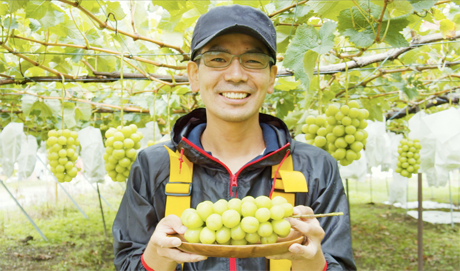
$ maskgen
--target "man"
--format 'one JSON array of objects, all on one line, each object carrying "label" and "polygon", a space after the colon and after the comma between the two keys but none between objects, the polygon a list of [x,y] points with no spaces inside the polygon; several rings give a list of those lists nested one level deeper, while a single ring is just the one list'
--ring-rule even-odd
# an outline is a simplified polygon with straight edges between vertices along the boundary
[{"label": "man", "polygon": [[245,6],[234,5],[214,8],[198,19],[193,36],[191,58],[187,70],[192,91],[200,94],[206,109],[198,109],[180,118],[176,123],[171,134],[171,142],[152,146],[140,152],[131,169],[126,191],[113,226],[115,263],[118,270],[179,270],[184,262],[184,270],[263,270],[268,269],[265,258],[232,259],[222,258],[211,258],[183,252],[175,248],[182,244],[179,238],[167,237],[167,234],[184,233],[186,229],[176,215],[165,216],[165,186],[170,176],[170,159],[165,146],[184,155],[193,163],[193,188],[191,192],[191,208],[204,200],[216,201],[222,198],[269,195],[273,184],[271,172],[273,165],[281,164],[288,155],[292,155],[294,169],[304,174],[308,184],[308,193],[297,193],[295,212],[299,214],[343,211],[346,216],[318,219],[289,219],[293,227],[307,236],[307,243],[291,245],[288,253],[269,257],[273,259],[289,259],[292,263],[292,270],[327,270],[356,270],[352,254],[347,202],[335,160],[321,149],[292,140],[285,124],[277,118],[258,113],[266,95],[273,92],[277,71],[276,62],[276,32],[270,19],[261,11]]}]

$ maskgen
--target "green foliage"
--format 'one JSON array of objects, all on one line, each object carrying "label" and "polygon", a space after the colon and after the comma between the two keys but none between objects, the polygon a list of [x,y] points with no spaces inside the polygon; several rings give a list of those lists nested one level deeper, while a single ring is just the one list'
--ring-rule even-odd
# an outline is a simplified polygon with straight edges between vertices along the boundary
[{"label": "green foliage", "polygon": [[[364,107],[369,110],[371,119],[381,119],[386,112],[404,107],[407,102],[390,93],[401,90],[403,99],[420,102],[429,94],[456,85],[437,79],[458,74],[459,65],[449,65],[450,62],[459,61],[460,45],[456,40],[452,40],[460,26],[460,2],[439,3],[435,0],[417,0],[385,1],[375,0],[335,1],[323,0],[309,1],[281,12],[276,12],[295,3],[277,0],[216,2],[210,1],[79,1],[76,7],[65,2],[40,0],[20,1],[9,0],[0,2],[1,45],[0,50],[0,81],[8,77],[18,80],[42,77],[81,77],[81,82],[65,82],[65,102],[54,98],[61,97],[62,86],[55,83],[32,81],[26,84],[7,84],[1,94],[20,92],[30,93],[10,103],[8,99],[0,102],[2,108],[23,110],[18,116],[2,118],[1,127],[12,121],[23,121],[41,126],[31,132],[40,137],[42,132],[61,125],[63,104],[65,125],[77,129],[95,122],[96,126],[120,123],[119,114],[109,121],[105,116],[119,111],[103,113],[100,120],[95,117],[93,111],[120,106],[120,82],[85,83],[88,76],[94,79],[96,71],[98,79],[118,78],[121,67],[120,55],[125,53],[124,74],[154,74],[162,76],[185,76],[185,70],[164,68],[161,64],[184,67],[189,50],[194,26],[199,16],[215,6],[234,4],[250,5],[270,15],[277,31],[278,71],[289,70],[295,74],[292,78],[279,80],[273,95],[267,96],[262,111],[283,118],[295,133],[306,108],[317,109],[333,102],[343,104],[345,99],[344,91],[347,80],[343,67],[344,61],[352,65],[354,60],[366,60],[382,54],[388,55],[395,48],[407,47],[422,38],[439,33],[448,41],[432,40],[427,44],[414,46],[400,55],[354,66],[348,72],[349,98],[361,100]],[[198,96],[192,95],[188,86],[170,86],[164,82],[141,80],[124,80],[124,102],[128,107],[149,110],[150,114],[125,114],[127,123],[139,121],[138,126],[155,116],[164,135],[177,118],[202,104]],[[328,74],[314,75],[317,65]],[[418,69],[427,65],[438,65],[438,68]],[[402,69],[387,75],[385,70]],[[154,91],[158,92],[154,101]]]}]

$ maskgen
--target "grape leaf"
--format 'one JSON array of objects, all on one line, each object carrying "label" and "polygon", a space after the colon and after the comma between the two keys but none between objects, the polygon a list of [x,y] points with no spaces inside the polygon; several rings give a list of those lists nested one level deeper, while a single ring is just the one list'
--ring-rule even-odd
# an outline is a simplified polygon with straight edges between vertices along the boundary
[{"label": "grape leaf", "polygon": [[353,1],[341,1],[319,0],[314,0],[306,3],[306,6],[313,10],[320,17],[328,18],[329,19],[336,20],[341,11],[353,7],[354,5]]},{"label": "grape leaf", "polygon": [[308,88],[309,90],[310,84],[311,80],[312,82],[315,67],[316,65],[316,61],[318,57],[318,53],[312,49],[313,50],[308,50],[305,54],[303,58],[303,65],[305,73],[308,78],[308,84],[305,84],[307,90]]},{"label": "grape leaf", "polygon": [[308,50],[312,49],[318,46],[318,34],[316,30],[311,26],[302,25],[297,28],[296,34],[292,40],[286,51],[284,60],[283,62],[284,66],[294,71],[295,76],[296,80],[300,79],[301,83],[308,88],[310,80],[304,69],[304,64],[298,59],[303,59],[305,54]]},{"label": "grape leaf", "polygon": [[38,99],[37,97],[29,95],[23,95],[21,101],[22,101],[21,108],[25,117],[27,117],[30,113],[33,105]]},{"label": "grape leaf", "polygon": [[[114,14],[117,20],[122,20],[126,15],[121,6],[119,2],[114,2],[106,1],[107,9],[106,7],[106,12],[107,14],[112,13]],[[110,20],[114,21],[113,20],[113,17],[111,15]]]},{"label": "grape leaf", "polygon": [[410,3],[413,7],[416,12],[422,12],[423,10],[427,10],[431,8],[437,1],[438,0],[409,0]]},{"label": "grape leaf", "polygon": [[45,30],[54,25],[64,22],[64,13],[58,11],[50,7],[49,7],[46,12],[44,16],[37,21],[39,21],[41,25],[43,30]]},{"label": "grape leaf", "polygon": [[72,128],[76,126],[75,113],[75,104],[70,102],[64,102],[64,124],[66,128]]},{"label": "grape leaf", "polygon": [[199,14],[203,14],[207,12],[208,11],[208,7],[210,3],[210,0],[201,0],[195,1],[191,0],[193,1],[188,1],[201,13]]},{"label": "grape leaf", "polygon": [[8,0],[9,8],[9,13],[13,13],[20,9],[25,7],[27,5],[28,1],[29,0]]},{"label": "grape leaf", "polygon": [[319,37],[320,41],[318,46],[312,49],[314,51],[318,53],[319,54],[324,54],[329,52],[334,46],[334,39],[335,37],[334,32],[337,26],[335,22],[327,21],[329,22],[324,23],[320,29],[319,32]]},{"label": "grape leaf", "polygon": [[380,36],[381,39],[385,33],[384,33],[387,27],[388,22],[390,24],[384,40],[387,43],[391,46],[396,48],[401,47],[406,47],[410,45],[400,32],[409,24],[408,15],[404,15],[388,20],[382,21]]},{"label": "grape leaf", "polygon": [[78,120],[82,120],[89,121],[91,117],[91,105],[87,103],[77,102],[77,105],[75,109],[75,118],[78,122]]}]

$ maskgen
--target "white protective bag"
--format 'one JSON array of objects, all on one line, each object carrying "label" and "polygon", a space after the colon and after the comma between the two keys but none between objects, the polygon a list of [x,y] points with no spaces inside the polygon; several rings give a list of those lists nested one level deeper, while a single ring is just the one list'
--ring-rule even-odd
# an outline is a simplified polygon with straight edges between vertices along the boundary
[{"label": "white protective bag", "polygon": [[140,150],[139,151],[147,147],[148,145],[148,141],[151,140],[158,144],[159,140],[160,142],[162,137],[157,122],[155,122],[155,137],[153,134],[153,129],[154,121],[146,123],[145,128],[139,128],[138,131],[142,132],[143,136],[143,137],[140,142],[141,146]]},{"label": "white protective bag", "polygon": [[366,154],[364,150],[361,150],[360,155],[361,153],[361,158],[358,160],[353,161],[350,165],[346,166],[341,166],[339,163],[339,167],[340,175],[342,179],[346,179],[351,178],[356,179],[360,182],[365,182],[366,178],[367,170],[367,161]]},{"label": "white protective bag", "polygon": [[369,168],[373,167],[377,167],[383,164],[385,157],[385,151],[389,146],[389,142],[385,138],[385,126],[386,128],[385,122],[372,121],[368,121],[368,125],[365,130],[368,132],[368,136],[365,151],[367,159],[367,165]]},{"label": "white protective bag", "polygon": [[23,134],[21,141],[21,150],[17,160],[18,166],[18,178],[20,179],[27,178],[33,174],[35,166],[36,162],[36,156],[38,145],[35,137],[31,135],[27,135]]},{"label": "white protective bag", "polygon": [[103,157],[105,150],[100,129],[90,126],[83,129],[78,132],[78,138],[80,142],[81,148],[80,155],[83,161],[84,175],[89,181],[93,183],[100,182],[100,183],[104,182],[106,173],[105,164]]},{"label": "white protective bag", "polygon": [[0,140],[0,144],[2,144],[2,150],[1,165],[3,170],[3,174],[8,178],[11,177],[14,171],[14,164],[17,160],[21,149],[21,139],[24,134],[23,129],[23,123],[18,123],[10,122],[3,130]]}]

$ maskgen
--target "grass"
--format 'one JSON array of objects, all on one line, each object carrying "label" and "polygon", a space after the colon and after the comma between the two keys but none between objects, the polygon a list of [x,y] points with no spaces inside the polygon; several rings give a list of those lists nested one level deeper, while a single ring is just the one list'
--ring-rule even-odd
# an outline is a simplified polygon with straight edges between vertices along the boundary
[{"label": "grass", "polygon": [[[26,210],[50,241],[45,242],[18,209],[0,210],[0,271],[9,270],[114,270],[113,263],[111,228],[116,212],[103,203],[108,235],[107,239],[105,238],[97,196],[96,192],[73,195],[76,201],[88,216],[88,220],[62,195],[57,203],[53,200],[38,203],[34,206],[26,206]],[[406,210],[382,204],[387,198],[386,181],[377,179],[372,179],[372,198],[374,203],[370,204],[370,178],[364,183],[359,183],[354,180],[349,180],[353,247],[356,262],[359,270],[417,270],[417,221],[405,215]],[[459,249],[460,239],[458,223],[453,230],[450,225],[435,225],[424,222],[424,270],[460,270]],[[116,184],[103,184],[100,191],[113,207],[118,206],[122,196],[122,189]],[[424,197],[435,201],[449,203],[449,190],[445,187],[433,189],[425,188]],[[409,181],[409,201],[416,200],[416,188],[417,182],[415,178]],[[458,197],[458,183],[455,178],[452,183],[452,194],[455,204]],[[24,241],[29,236],[33,236],[32,240]],[[0,197],[5,194],[0,187]],[[19,182],[16,186],[22,186]]]}]

